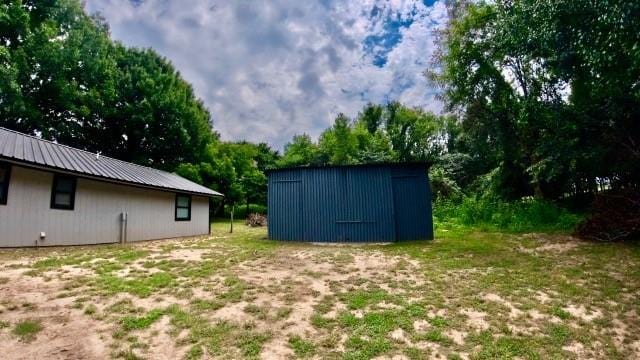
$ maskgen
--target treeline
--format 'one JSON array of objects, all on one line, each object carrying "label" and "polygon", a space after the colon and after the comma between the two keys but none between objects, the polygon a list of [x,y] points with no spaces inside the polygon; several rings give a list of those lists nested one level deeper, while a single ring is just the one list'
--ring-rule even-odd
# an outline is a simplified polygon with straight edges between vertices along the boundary
[{"label": "treeline", "polygon": [[308,134],[296,135],[285,147],[283,157],[277,162],[279,166],[300,166],[333,164],[337,165],[382,162],[412,162],[416,161],[433,162],[438,160],[446,146],[445,128],[450,119],[416,108],[409,108],[397,102],[393,102],[386,105],[367,104],[354,120],[343,114],[337,116],[333,125],[323,132],[317,141],[313,141]]},{"label": "treeline", "polygon": [[425,161],[433,164],[430,173],[436,195],[441,198],[458,199],[473,196],[510,201],[533,197],[550,201],[567,198],[590,200],[597,191],[637,192],[640,185],[640,7],[639,1],[531,0],[484,2],[459,1],[448,2],[450,23],[438,33],[434,62],[424,74],[440,91],[446,115],[438,115],[397,103],[366,105],[354,119],[341,114],[316,140],[305,134],[294,136],[281,156],[266,144],[221,141],[213,128],[213,117],[170,63],[150,49],[129,48],[110,39],[108,25],[98,16],[86,15],[79,0],[9,0],[0,5],[0,125],[127,161],[173,171],[225,194],[227,204],[264,204],[266,199],[266,169],[272,167],[383,162]]}]

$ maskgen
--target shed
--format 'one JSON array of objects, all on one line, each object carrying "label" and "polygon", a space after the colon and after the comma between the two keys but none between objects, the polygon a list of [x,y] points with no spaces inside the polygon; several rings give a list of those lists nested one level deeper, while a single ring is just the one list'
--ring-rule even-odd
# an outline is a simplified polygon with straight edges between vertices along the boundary
[{"label": "shed", "polygon": [[428,175],[428,163],[393,163],[382,164],[287,168],[268,171],[268,233],[270,239],[315,242],[385,242],[411,240],[433,239],[433,229],[431,197]]},{"label": "shed", "polygon": [[0,127],[0,247],[46,246],[57,245],[77,245],[124,242],[203,235],[210,233],[209,210],[210,198],[221,194],[172,173],[137,165],[30,136]]}]

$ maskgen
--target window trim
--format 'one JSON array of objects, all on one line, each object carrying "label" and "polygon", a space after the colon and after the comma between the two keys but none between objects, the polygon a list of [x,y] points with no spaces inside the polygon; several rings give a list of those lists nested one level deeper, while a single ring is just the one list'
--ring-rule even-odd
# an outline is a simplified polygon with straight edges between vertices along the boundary
[{"label": "window trim", "polygon": [[[191,221],[192,203],[192,197],[190,194],[186,194],[176,193],[175,200],[174,213],[174,217],[175,221]],[[188,207],[181,206],[178,206],[178,199],[181,197],[186,197],[188,200]],[[188,209],[188,216],[185,218],[179,218],[178,215],[178,209],[186,209],[184,208]]]},{"label": "window trim", "polygon": [[[75,204],[75,196],[76,192],[77,178],[72,176],[65,175],[59,174],[54,174],[52,185],[51,196],[50,208],[60,210],[74,210]],[[70,205],[59,205],[55,203],[55,198],[57,193],[63,193],[67,194],[67,192],[56,191],[57,186],[60,179],[70,179],[72,187],[70,193],[68,193],[70,196]]]},{"label": "window trim", "polygon": [[0,167],[5,169],[5,178],[1,186],[0,187],[0,194],[4,195],[0,198],[0,205],[7,205],[8,199],[8,193],[11,176],[11,172],[12,168],[11,164],[3,162],[0,162]]}]

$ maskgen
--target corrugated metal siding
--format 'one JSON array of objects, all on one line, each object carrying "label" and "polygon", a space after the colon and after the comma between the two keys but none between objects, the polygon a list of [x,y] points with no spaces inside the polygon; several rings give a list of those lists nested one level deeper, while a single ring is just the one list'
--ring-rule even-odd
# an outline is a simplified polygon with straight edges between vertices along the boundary
[{"label": "corrugated metal siding", "polygon": [[221,196],[221,194],[174,174],[151,168],[142,166],[103,156],[97,160],[96,154],[40,139],[0,127],[0,159],[22,162],[101,178],[162,189],[173,190],[208,196]]},{"label": "corrugated metal siding", "polygon": [[[383,242],[409,239],[401,234],[409,232],[411,238],[433,239],[431,209],[431,198],[425,166],[380,165],[382,166],[309,168],[291,169],[270,172],[268,192],[269,239],[323,242]],[[417,179],[410,193],[394,202],[393,177],[412,176]],[[396,222],[396,213],[404,217],[408,217],[407,221]],[[399,232],[395,229],[399,226],[412,228]],[[393,208],[399,208],[397,212]]]},{"label": "corrugated metal siding", "polygon": [[0,247],[35,246],[41,231],[46,232],[46,240],[37,242],[37,246],[95,244],[119,242],[121,225],[120,218],[122,212],[128,212],[127,241],[134,241],[200,235],[209,233],[209,198],[202,196],[192,196],[192,220],[175,222],[175,194],[170,192],[139,188],[79,178],[77,182],[75,207],[73,211],[50,209],[53,174],[49,172],[13,166],[10,181],[7,205],[0,205]]}]

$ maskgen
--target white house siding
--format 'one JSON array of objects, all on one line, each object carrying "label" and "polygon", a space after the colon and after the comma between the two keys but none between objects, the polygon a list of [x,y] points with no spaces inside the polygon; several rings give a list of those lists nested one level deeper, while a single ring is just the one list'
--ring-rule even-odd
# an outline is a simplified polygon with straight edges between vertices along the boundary
[{"label": "white house siding", "polygon": [[[7,205],[0,205],[0,247],[75,245],[120,242],[121,233],[121,212],[128,212],[127,242],[136,241],[208,234],[209,230],[208,197],[192,196],[191,221],[175,221],[175,193],[134,187],[81,178],[77,178],[77,185],[74,210],[50,209],[53,173],[16,166],[12,166]],[[46,232],[45,240],[39,240],[40,232]]]}]

